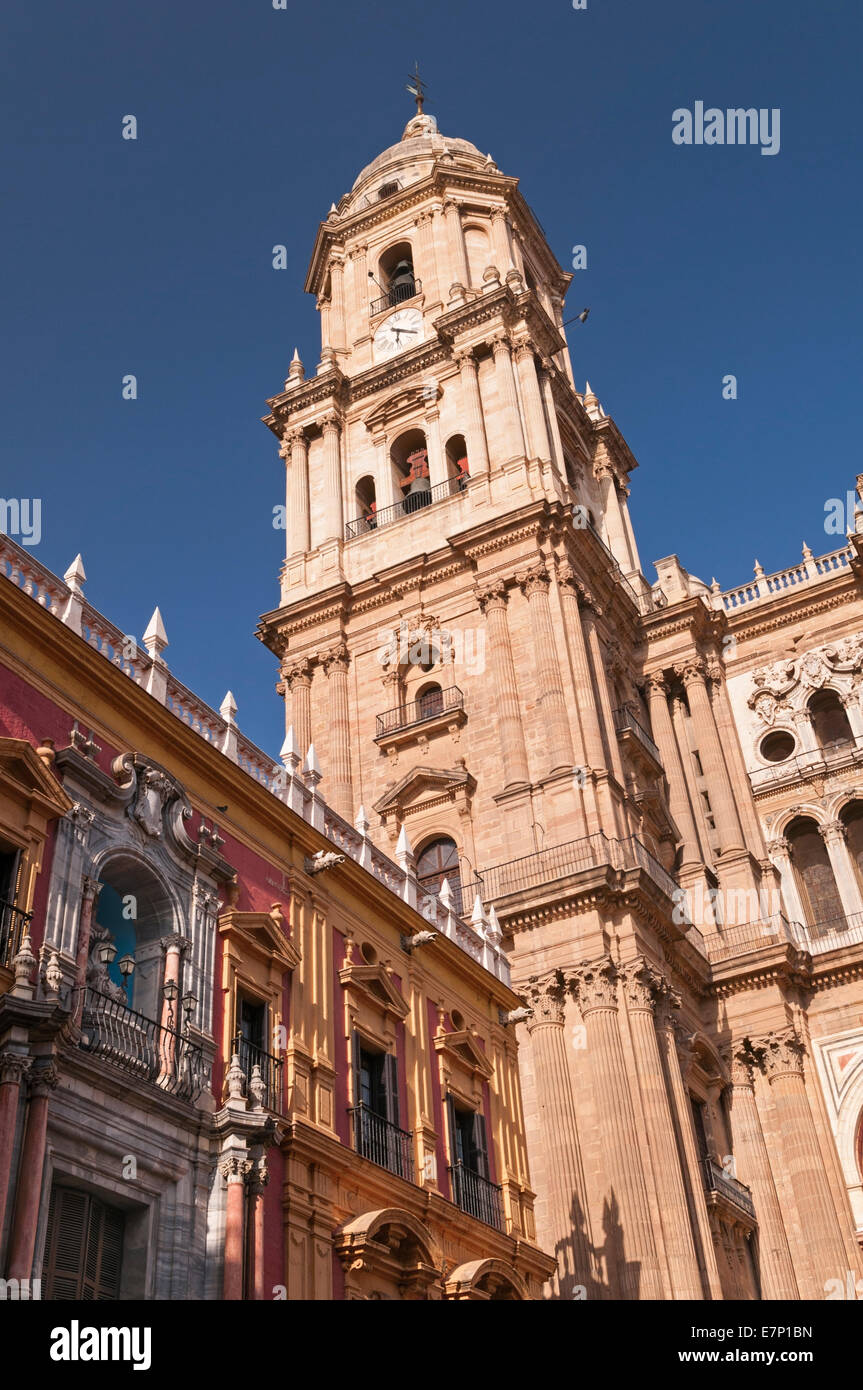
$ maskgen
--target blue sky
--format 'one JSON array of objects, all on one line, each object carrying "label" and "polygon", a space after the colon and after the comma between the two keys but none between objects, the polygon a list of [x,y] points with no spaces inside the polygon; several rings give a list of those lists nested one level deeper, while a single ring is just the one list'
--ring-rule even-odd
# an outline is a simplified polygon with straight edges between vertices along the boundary
[{"label": "blue sky", "polygon": [[[275,11],[270,0],[147,0],[147,4],[7,0],[2,23],[0,175],[4,192],[1,495],[43,498],[43,537],[35,555],[61,574],[77,551],[84,553],[90,600],[124,630],[139,635],[158,602],[172,642],[166,655],[177,676],[216,707],[230,685],[245,733],[275,752],[283,735],[274,661],[253,636],[258,615],[274,606],[284,536],[270,525],[284,470],[260,417],[283,381],[295,343],[311,373],[319,351],[318,313],[302,287],[317,224],[371,158],[398,138],[413,109],[403,83],[418,58],[441,131],[470,139],[519,179],[561,263],[568,267],[575,243],[588,246],[588,270],[577,272],[567,307],[592,306],[590,321],[569,331],[576,378],[589,380],[640,461],[630,498],[644,567],[674,550],[691,571],[727,586],[750,577],[755,556],[768,571],[795,561],[804,537],[818,554],[837,543],[824,532],[825,500],[852,487],[859,467],[860,275],[859,5],[795,0],[592,0],[578,13],[570,1],[296,3]],[[701,101],[719,107],[781,108],[781,152],[770,158],[754,147],[680,147],[671,142],[672,111]],[[121,400],[123,374],[138,376],[139,400]],[[121,139],[123,115],[139,120],[138,141]],[[287,245],[288,269],[273,271],[271,247]],[[722,400],[724,374],[738,377],[738,400]]]}]

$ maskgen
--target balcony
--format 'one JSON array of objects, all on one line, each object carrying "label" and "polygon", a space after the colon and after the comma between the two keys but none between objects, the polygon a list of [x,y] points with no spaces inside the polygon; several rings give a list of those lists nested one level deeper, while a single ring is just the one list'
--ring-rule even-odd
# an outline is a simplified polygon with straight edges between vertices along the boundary
[{"label": "balcony", "polygon": [[854,764],[863,762],[863,748],[853,741],[845,740],[808,752],[798,754],[781,762],[767,766],[749,769],[748,773],[753,790],[762,790],[800,781]]},{"label": "balcony", "polygon": [[370,317],[374,317],[392,307],[418,296],[422,291],[422,282],[418,279],[412,279],[394,286],[383,295],[370,303]]},{"label": "balcony", "polygon": [[709,1205],[727,1204],[732,1207],[735,1215],[743,1214],[752,1224],[756,1224],[756,1213],[750,1190],[747,1186],[728,1174],[720,1165],[710,1158],[702,1158],[702,1178]]},{"label": "balcony", "polygon": [[376,741],[388,739],[397,734],[403,734],[420,726],[424,726],[439,720],[446,722],[464,722],[464,694],[458,687],[452,686],[447,689],[435,691],[420,699],[392,709],[376,716]]},{"label": "balcony", "polygon": [[[283,1062],[281,1058],[267,1053],[252,1043],[241,1034],[237,1034],[232,1043],[232,1054],[238,1057],[240,1066],[245,1075],[247,1094],[261,1101],[262,1107],[277,1114],[283,1114]],[[258,1075],[254,1075],[257,1067]]]},{"label": "balcony", "polygon": [[91,989],[72,991],[73,1004],[82,1003],[80,1048],[106,1060],[135,1079],[152,1083],[174,1096],[189,1100],[195,1100],[206,1085],[202,1049],[182,1034],[133,1011],[118,1001]]},{"label": "balcony", "polygon": [[647,731],[627,707],[622,707],[614,712],[614,726],[618,736],[623,735],[624,739],[631,733],[647,753],[659,769],[663,766],[661,756],[658,748]]},{"label": "balcony", "polygon": [[413,1140],[411,1135],[361,1103],[350,1110],[353,1120],[354,1146],[358,1154],[407,1181],[413,1181]]},{"label": "balcony", "polygon": [[32,913],[27,913],[10,903],[0,900],[0,967],[11,969],[13,960],[20,950],[25,931],[32,919]]},{"label": "balcony", "polygon": [[671,900],[678,887],[676,882],[637,837],[630,837],[622,841],[611,839],[601,831],[593,835],[538,851],[484,870],[473,882],[463,885],[462,893],[465,903],[470,903],[478,892],[484,903],[496,902],[503,897],[535,887],[546,888],[557,881],[582,872],[607,866],[620,871],[640,867]]},{"label": "balcony", "polygon": [[468,1168],[461,1161],[449,1166],[452,1187],[453,1199],[460,1209],[476,1219],[498,1230],[503,1230],[503,1218],[501,1194],[501,1188]]},{"label": "balcony", "polygon": [[345,529],[345,539],[349,541],[383,528],[419,512],[436,502],[465,493],[468,478],[461,477],[457,479],[448,479],[424,492],[415,492],[392,506],[359,518],[347,523]]}]

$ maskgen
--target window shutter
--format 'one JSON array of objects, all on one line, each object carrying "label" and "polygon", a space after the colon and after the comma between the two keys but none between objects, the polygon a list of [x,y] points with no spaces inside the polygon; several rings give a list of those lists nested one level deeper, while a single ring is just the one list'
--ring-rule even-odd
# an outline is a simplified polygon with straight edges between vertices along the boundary
[{"label": "window shutter", "polygon": [[446,1107],[449,1130],[449,1138],[450,1160],[453,1165],[464,1160],[461,1131],[458,1126],[454,1102],[452,1095],[448,1094],[446,1098]]},{"label": "window shutter", "polygon": [[54,1187],[51,1194],[43,1271],[46,1298],[51,1300],[88,1301],[115,1301],[119,1299],[122,1250],[125,1214],[77,1190]]},{"label": "window shutter", "polygon": [[360,1073],[361,1053],[360,1034],[354,1029],[351,1041],[351,1061],[353,1077],[353,1105],[358,1106],[362,1100]]},{"label": "window shutter", "polygon": [[399,1123],[398,1076],[398,1064],[396,1055],[387,1053],[384,1058],[383,1079],[387,1121],[398,1126]]},{"label": "window shutter", "polygon": [[487,1178],[489,1173],[485,1120],[483,1113],[478,1111],[473,1114],[472,1127],[472,1166],[474,1170],[480,1177]]}]

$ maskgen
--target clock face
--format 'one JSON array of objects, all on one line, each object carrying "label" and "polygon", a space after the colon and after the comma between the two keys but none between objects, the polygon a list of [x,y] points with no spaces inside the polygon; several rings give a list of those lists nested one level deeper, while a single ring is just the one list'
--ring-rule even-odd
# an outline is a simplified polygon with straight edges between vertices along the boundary
[{"label": "clock face", "polygon": [[423,338],[423,319],[419,309],[413,307],[397,310],[381,323],[375,333],[373,343],[375,361],[380,361],[417,345]]}]

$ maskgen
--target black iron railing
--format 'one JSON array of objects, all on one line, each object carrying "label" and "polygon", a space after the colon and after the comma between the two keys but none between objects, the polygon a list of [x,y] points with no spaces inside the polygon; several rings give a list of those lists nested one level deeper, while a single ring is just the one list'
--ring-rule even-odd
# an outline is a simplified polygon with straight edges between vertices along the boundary
[{"label": "black iron railing", "polygon": [[345,533],[346,540],[350,540],[377,530],[417,513],[435,502],[464,492],[468,479],[464,477],[448,479],[425,491],[415,492],[392,506],[356,519],[346,524]]},{"label": "black iron railing", "polygon": [[407,1181],[413,1181],[413,1140],[411,1135],[361,1103],[350,1110],[353,1119],[354,1143],[357,1153]]},{"label": "black iron railing", "polygon": [[747,1186],[729,1174],[711,1158],[702,1158],[702,1172],[705,1191],[719,1193],[753,1218],[756,1216],[755,1209],[750,1190]]},{"label": "black iron railing", "polygon": [[461,890],[464,902],[469,906],[477,892],[485,904],[531,887],[543,886],[577,873],[607,865],[619,871],[639,867],[671,898],[678,889],[676,882],[637,837],[629,837],[621,841],[607,837],[602,831],[592,835],[541,850],[483,870],[472,882],[463,885]]},{"label": "black iron railing", "polygon": [[442,715],[465,708],[463,692],[455,685],[446,689],[430,693],[418,700],[390,710],[376,716],[376,738],[380,738],[411,727]]},{"label": "black iron railing", "polygon": [[97,1055],[136,1078],[153,1083],[169,1093],[185,1099],[196,1099],[207,1082],[201,1047],[176,1030],[163,1026],[128,1008],[119,1001],[88,988],[72,992],[73,1008],[80,1007],[80,1047],[89,1053]]},{"label": "black iron railing", "polygon": [[254,1096],[256,1087],[263,1087],[261,1102],[264,1108],[279,1114],[283,1114],[283,1061],[280,1057],[267,1053],[238,1033],[233,1040],[232,1053],[238,1057],[240,1066],[245,1074],[247,1094]]},{"label": "black iron railing", "polygon": [[503,1230],[503,1220],[501,1188],[464,1165],[462,1162],[457,1162],[448,1168],[452,1184],[453,1200],[463,1211],[497,1230]]},{"label": "black iron railing", "polygon": [[620,733],[628,730],[632,732],[658,764],[662,765],[662,760],[657,746],[648,732],[632,713],[630,709],[624,706],[614,711],[614,724],[616,732]]},{"label": "black iron railing", "polygon": [[412,298],[420,294],[422,290],[422,282],[418,279],[411,279],[394,286],[381,296],[370,303],[370,316],[372,317],[396,305]]},{"label": "black iron railing", "polygon": [[32,919],[32,913],[27,913],[10,903],[0,900],[0,966],[10,969],[13,960],[20,950],[25,931]]}]

